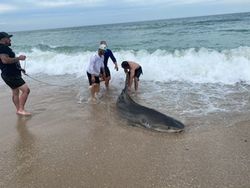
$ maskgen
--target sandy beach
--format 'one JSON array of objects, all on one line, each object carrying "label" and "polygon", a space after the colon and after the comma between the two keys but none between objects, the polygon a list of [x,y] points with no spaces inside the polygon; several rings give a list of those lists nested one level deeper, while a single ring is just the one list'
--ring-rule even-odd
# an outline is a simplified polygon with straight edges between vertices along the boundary
[{"label": "sandy beach", "polygon": [[[128,126],[126,121],[118,117],[115,104],[116,96],[106,96],[101,103],[95,105],[86,103],[78,103],[76,87],[64,89],[58,87],[46,86],[39,87],[38,83],[28,81],[32,92],[26,107],[34,114],[30,117],[19,117],[15,114],[15,110],[10,97],[11,93],[7,86],[0,86],[0,102],[1,106],[0,111],[1,122],[0,131],[0,187],[26,188],[31,187],[130,187],[158,187],[185,188],[189,187],[196,188],[230,188],[250,188],[250,119],[248,113],[234,113],[224,116],[217,114],[196,118],[188,118],[183,120],[186,125],[185,131],[177,134],[152,132],[145,129]],[[202,125],[202,121],[212,121],[212,126],[196,126],[197,124]],[[230,124],[230,126],[224,125],[228,121],[234,122],[233,120],[236,115],[240,122]]]}]

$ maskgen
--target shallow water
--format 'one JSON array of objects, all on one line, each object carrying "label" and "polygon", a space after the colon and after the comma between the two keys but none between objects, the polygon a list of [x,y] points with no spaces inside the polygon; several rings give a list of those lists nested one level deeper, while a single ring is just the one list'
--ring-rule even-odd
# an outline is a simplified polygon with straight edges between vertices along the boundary
[{"label": "shallow water", "polygon": [[[34,78],[53,84],[48,85],[25,78],[31,89],[31,93],[26,108],[33,113],[32,118],[20,118],[16,116],[12,105],[8,88],[4,87],[0,96],[1,105],[0,148],[0,186],[7,187],[125,187],[234,187],[246,187],[249,183],[249,147],[248,143],[249,137],[249,104],[244,102],[248,96],[246,90],[248,86],[241,90],[241,86],[201,85],[194,86],[183,83],[167,83],[149,82],[141,79],[138,95],[132,93],[133,99],[141,104],[158,110],[182,121],[186,125],[185,132],[175,134],[154,132],[143,128],[131,127],[128,122],[118,116],[115,103],[124,85],[124,79],[112,79],[110,90],[101,89],[103,95],[98,104],[92,104],[87,102],[89,95],[87,78],[75,78],[70,75],[66,76],[49,76],[41,75]],[[232,108],[236,104],[237,108]]]},{"label": "shallow water", "polygon": [[[250,111],[249,97],[250,86],[243,83],[238,83],[234,85],[214,84],[193,84],[182,82],[165,82],[167,83],[148,81],[144,81],[142,78],[139,83],[139,91],[136,93],[132,90],[131,96],[137,103],[159,111],[167,115],[175,118],[186,124],[188,130],[207,127],[216,125],[223,126],[229,126],[241,121],[243,116],[247,118]],[[48,96],[48,98],[64,98],[62,97],[71,98],[75,106],[82,107],[90,106],[94,105],[87,100],[90,98],[90,93],[88,89],[88,82],[86,77],[72,77],[72,75],[60,76],[47,76],[41,75],[38,77],[33,77],[51,85],[47,85],[27,78],[25,79],[32,84],[33,90],[39,85],[39,90],[43,88],[52,88],[54,90],[54,96]],[[120,124],[120,118],[117,114],[116,105],[116,101],[124,86],[124,79],[114,77],[111,81],[109,90],[107,91],[103,83],[101,83],[100,100],[95,106],[96,113],[100,119],[105,119],[112,114],[116,114],[116,119],[112,119],[115,121],[119,121],[118,124]],[[51,102],[45,100],[46,96],[44,97],[45,102]],[[67,105],[62,107],[67,109]]]}]

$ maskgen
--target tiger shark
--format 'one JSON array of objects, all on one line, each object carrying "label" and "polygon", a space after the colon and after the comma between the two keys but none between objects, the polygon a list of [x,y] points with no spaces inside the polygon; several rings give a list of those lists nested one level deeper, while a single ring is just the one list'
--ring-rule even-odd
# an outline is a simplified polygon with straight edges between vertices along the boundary
[{"label": "tiger shark", "polygon": [[124,118],[128,120],[131,125],[139,127],[143,127],[152,130],[162,132],[180,132],[184,130],[184,124],[179,121],[160,112],[151,108],[146,107],[139,104],[134,101],[128,93],[127,84],[128,76],[127,74],[125,83],[125,87],[122,91],[117,100],[116,105],[120,115]]}]

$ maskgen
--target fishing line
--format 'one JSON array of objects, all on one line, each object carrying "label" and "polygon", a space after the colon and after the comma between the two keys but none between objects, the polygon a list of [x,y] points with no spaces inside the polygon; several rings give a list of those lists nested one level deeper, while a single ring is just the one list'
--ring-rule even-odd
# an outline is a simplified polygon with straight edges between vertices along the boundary
[{"label": "fishing line", "polygon": [[33,80],[41,83],[44,84],[52,86],[64,87],[68,87],[71,85],[63,85],[53,84],[46,82],[40,80],[33,77],[32,77],[26,73],[23,73],[23,74]]},{"label": "fishing line", "polygon": [[21,70],[24,75],[37,82],[51,86],[63,87],[67,88],[66,87],[72,86],[70,85],[63,85],[53,84],[46,82],[40,80],[33,77],[28,74],[27,74],[25,70],[26,70],[26,59],[24,62],[24,68],[22,69]]}]

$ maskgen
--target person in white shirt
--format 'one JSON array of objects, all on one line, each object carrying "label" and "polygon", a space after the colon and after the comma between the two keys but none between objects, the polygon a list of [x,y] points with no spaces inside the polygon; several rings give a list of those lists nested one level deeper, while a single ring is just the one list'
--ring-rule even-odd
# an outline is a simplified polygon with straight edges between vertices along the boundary
[{"label": "person in white shirt", "polygon": [[87,74],[89,82],[91,94],[91,99],[92,101],[96,101],[97,100],[96,95],[99,93],[100,89],[100,78],[99,80],[101,70],[103,71],[103,75],[101,75],[105,78],[106,77],[104,69],[104,55],[106,47],[106,45],[102,44],[99,46],[98,53],[93,55],[90,59],[89,66],[88,64],[87,70]]}]

